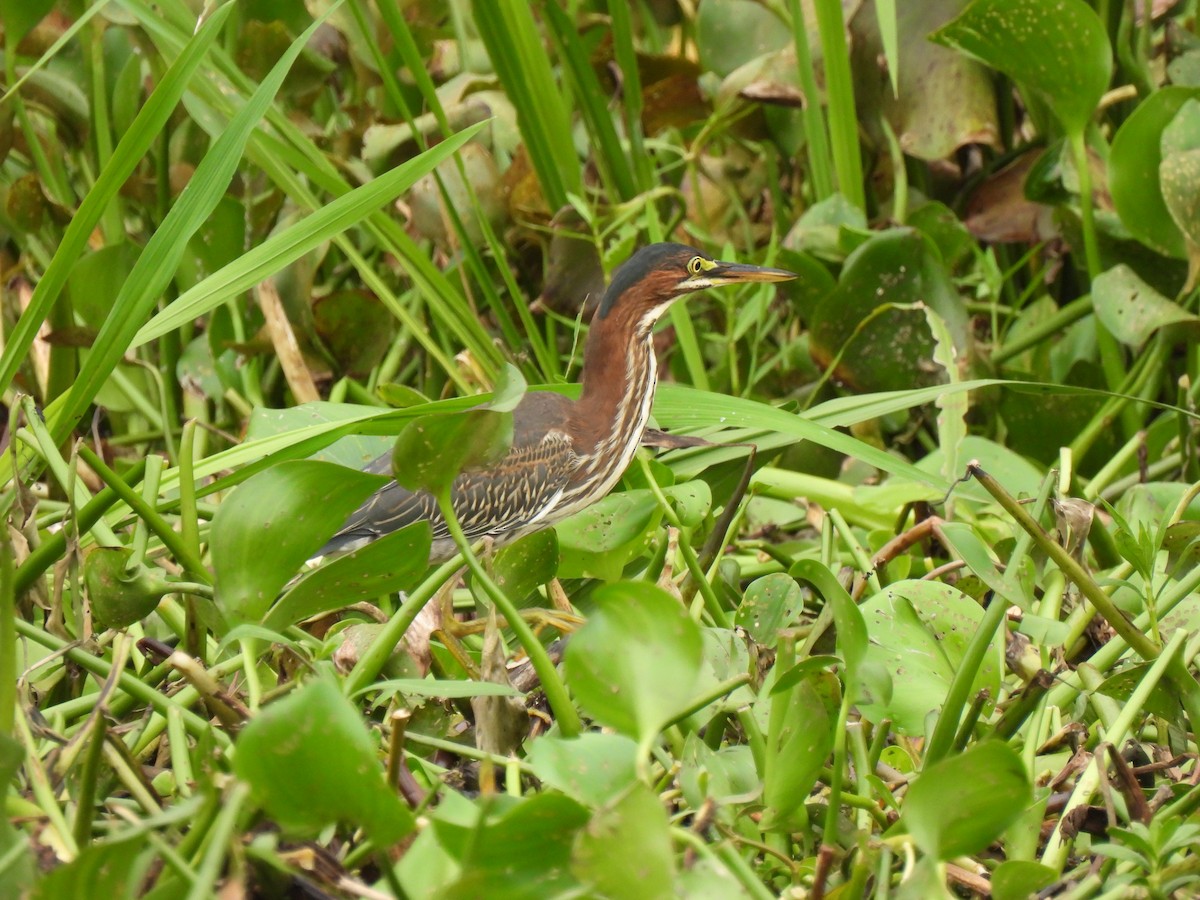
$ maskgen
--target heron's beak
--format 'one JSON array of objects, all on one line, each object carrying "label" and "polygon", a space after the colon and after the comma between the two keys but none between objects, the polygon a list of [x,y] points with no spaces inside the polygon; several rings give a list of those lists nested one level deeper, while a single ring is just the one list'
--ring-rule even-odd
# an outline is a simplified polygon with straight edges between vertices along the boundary
[{"label": "heron's beak", "polygon": [[782,269],[763,267],[739,263],[716,261],[711,268],[701,272],[689,279],[689,286],[694,290],[731,284],[781,282],[795,279],[799,276],[795,273]]}]

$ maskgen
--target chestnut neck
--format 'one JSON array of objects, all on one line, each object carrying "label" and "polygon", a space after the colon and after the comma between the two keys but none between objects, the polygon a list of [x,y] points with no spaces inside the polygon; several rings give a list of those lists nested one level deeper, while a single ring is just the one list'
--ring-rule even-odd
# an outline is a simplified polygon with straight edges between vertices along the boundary
[{"label": "chestnut neck", "polygon": [[651,322],[635,322],[619,305],[603,317],[597,315],[592,321],[585,347],[582,374],[582,393],[572,412],[572,432],[578,451],[588,453],[611,437],[621,446],[627,441],[639,441],[647,421],[656,383],[657,363],[654,354]]}]

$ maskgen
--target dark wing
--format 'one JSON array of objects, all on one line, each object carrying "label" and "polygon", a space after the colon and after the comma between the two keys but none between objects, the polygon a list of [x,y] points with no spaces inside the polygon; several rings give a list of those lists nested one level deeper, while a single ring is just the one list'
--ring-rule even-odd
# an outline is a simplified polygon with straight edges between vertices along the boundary
[{"label": "dark wing", "polygon": [[[555,504],[579,463],[572,443],[562,430],[544,428],[548,421],[557,424],[569,402],[557,394],[529,394],[514,413],[514,442],[508,454],[497,464],[486,469],[462,472],[454,481],[450,498],[457,518],[468,539],[501,535],[540,521]],[[434,541],[449,537],[447,525],[434,498],[425,492],[411,492],[392,481],[370,496],[316,555],[352,548],[421,520],[429,521]],[[366,471],[383,474],[391,471],[391,453],[386,453],[367,466]]]}]

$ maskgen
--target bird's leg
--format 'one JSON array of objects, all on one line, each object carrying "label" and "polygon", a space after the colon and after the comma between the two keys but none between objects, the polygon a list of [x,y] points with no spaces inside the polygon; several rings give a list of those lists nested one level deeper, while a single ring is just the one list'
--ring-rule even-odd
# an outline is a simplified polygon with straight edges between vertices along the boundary
[{"label": "bird's leg", "polygon": [[574,616],[575,612],[567,595],[559,580],[555,577],[547,584],[547,589],[553,608],[559,611]]},{"label": "bird's leg", "polygon": [[678,548],[680,536],[679,529],[668,525],[668,544],[663,567],[657,582],[657,586],[678,599],[683,600],[678,586],[673,579],[673,564]]}]

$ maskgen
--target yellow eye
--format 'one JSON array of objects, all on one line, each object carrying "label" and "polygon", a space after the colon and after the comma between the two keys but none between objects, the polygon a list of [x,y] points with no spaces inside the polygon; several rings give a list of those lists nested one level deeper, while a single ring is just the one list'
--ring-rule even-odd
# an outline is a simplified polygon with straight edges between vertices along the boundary
[{"label": "yellow eye", "polygon": [[697,256],[692,258],[687,265],[688,272],[692,275],[699,275],[704,268],[702,258]]}]

